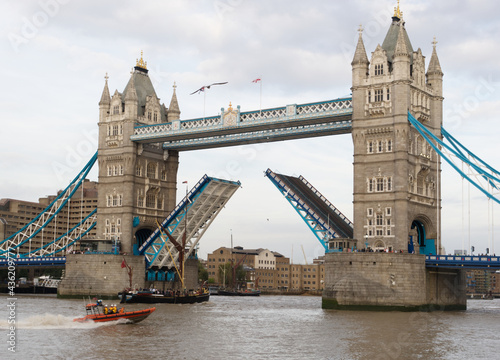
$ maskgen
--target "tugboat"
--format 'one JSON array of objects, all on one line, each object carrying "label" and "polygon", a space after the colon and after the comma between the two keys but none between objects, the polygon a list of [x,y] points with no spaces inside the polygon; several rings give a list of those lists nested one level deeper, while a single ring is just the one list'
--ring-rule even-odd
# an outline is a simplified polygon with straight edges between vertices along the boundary
[{"label": "tugboat", "polygon": [[90,303],[86,305],[86,309],[87,315],[81,318],[76,318],[72,321],[79,322],[87,322],[91,321],[96,322],[103,322],[114,321],[122,319],[126,319],[131,323],[137,323],[147,318],[150,314],[156,310],[156,307],[141,310],[133,311],[124,311],[124,308],[117,309],[116,306],[104,307],[103,313],[99,308],[103,307],[101,299],[94,303]]}]

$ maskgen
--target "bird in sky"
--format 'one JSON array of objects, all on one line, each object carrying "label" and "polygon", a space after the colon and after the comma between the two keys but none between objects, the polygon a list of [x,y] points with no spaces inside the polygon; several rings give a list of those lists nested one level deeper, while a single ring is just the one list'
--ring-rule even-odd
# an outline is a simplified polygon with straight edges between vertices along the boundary
[{"label": "bird in sky", "polygon": [[213,84],[203,86],[199,89],[190,94],[191,95],[195,94],[196,93],[200,93],[205,91],[205,89],[210,89],[211,86],[216,85],[221,85],[229,83],[227,82],[220,82],[216,83],[211,83]]}]

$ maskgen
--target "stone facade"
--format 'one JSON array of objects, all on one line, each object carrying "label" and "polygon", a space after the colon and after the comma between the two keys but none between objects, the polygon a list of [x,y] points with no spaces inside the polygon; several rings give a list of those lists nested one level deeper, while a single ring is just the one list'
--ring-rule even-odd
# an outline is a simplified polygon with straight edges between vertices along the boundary
[{"label": "stone facade", "polygon": [[408,122],[408,111],[425,126],[433,131],[436,136],[441,137],[442,111],[442,73],[437,56],[435,45],[428,68],[425,73],[425,59],[420,49],[414,52],[402,19],[396,12],[383,44],[376,47],[369,62],[364,46],[361,29],[352,65],[352,95],[353,101],[352,134],[354,146],[354,238],[358,240],[359,247],[369,247],[373,249],[385,249],[396,251],[407,251],[411,241],[416,253],[436,254],[440,248],[440,175],[439,158],[418,132]]},{"label": "stone facade", "polygon": [[371,310],[466,310],[465,281],[465,271],[448,269],[438,270],[425,268],[425,256],[405,253],[332,253],[326,255],[326,272],[325,277],[326,287],[323,294],[323,308],[338,309]]},{"label": "stone facade", "polygon": [[175,86],[169,109],[160,103],[148,74],[146,64],[141,57],[134,69],[127,85],[122,93],[115,91],[112,97],[110,96],[107,77],[99,105],[99,140],[98,153],[99,175],[99,200],[97,228],[97,237],[110,240],[120,239],[122,252],[132,253],[135,246],[142,244],[156,227],[156,221],[162,221],[176,205],[176,197],[178,158],[178,152],[163,150],[161,144],[143,144],[131,142],[130,137],[134,132],[134,127],[138,125],[147,125],[170,122],[179,118],[180,113],[175,92]]},{"label": "stone facade", "polygon": [[129,278],[127,269],[120,267],[124,259],[132,269],[132,286],[135,288],[144,288],[145,260],[144,256],[120,255],[108,255],[68,254],[66,260],[66,266],[65,275],[58,288],[58,296],[63,297],[99,296],[108,297],[117,297],[118,292],[129,286]]}]

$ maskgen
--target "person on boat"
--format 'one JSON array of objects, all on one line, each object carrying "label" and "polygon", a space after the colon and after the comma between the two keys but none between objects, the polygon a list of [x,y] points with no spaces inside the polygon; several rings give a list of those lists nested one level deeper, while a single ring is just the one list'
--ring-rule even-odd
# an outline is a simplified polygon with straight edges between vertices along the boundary
[{"label": "person on boat", "polygon": [[104,310],[103,311],[106,316],[108,313],[108,308],[107,303],[104,307]]}]

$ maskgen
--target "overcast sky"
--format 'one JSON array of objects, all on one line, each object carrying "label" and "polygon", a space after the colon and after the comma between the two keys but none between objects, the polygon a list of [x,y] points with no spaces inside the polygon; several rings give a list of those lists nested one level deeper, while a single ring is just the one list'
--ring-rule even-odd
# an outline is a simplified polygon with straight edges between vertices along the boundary
[{"label": "overcast sky", "polygon": [[[34,201],[65,187],[97,150],[98,104],[104,84],[104,76],[108,72],[110,92],[123,91],[142,49],[158,96],[168,107],[175,80],[182,120],[204,116],[203,95],[188,95],[201,86],[214,82],[228,81],[227,85],[212,88],[206,94],[206,115],[216,115],[231,102],[245,111],[259,109],[259,86],[251,81],[262,77],[263,108],[333,99],[350,94],[352,58],[360,24],[365,28],[363,37],[369,58],[378,43],[382,43],[390,24],[396,1],[206,0],[135,1],[57,0],[23,1],[5,0],[0,14],[1,86],[0,197]],[[231,230],[235,244],[249,248],[267,248],[284,254],[303,264],[302,245],[309,261],[323,253],[322,248],[297,214],[263,173],[267,168],[289,175],[303,175],[352,221],[352,142],[350,134],[251,146],[187,152],[180,153],[179,184],[186,179],[191,186],[204,175],[240,180],[242,185],[200,241],[201,258],[220,246],[229,246]],[[444,74],[444,127],[474,152],[496,168],[500,168],[499,152],[500,66],[500,25],[497,2],[491,0],[459,1],[403,0],[400,5],[414,50],[421,48],[428,65],[434,35],[438,40],[437,51]],[[463,212],[468,213],[468,205],[463,203],[462,180],[446,163],[443,167],[442,237],[447,253],[461,248],[463,238],[467,247],[470,221],[471,244],[484,253],[491,231],[500,237],[500,207],[494,206],[494,222],[489,221],[488,201],[477,190],[471,189],[471,217],[466,216],[462,226]],[[98,180],[94,170],[91,179]],[[179,195],[186,190],[179,186]]]}]

